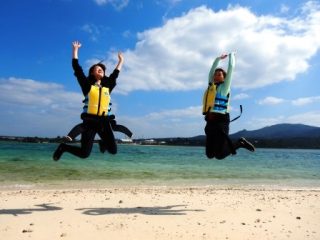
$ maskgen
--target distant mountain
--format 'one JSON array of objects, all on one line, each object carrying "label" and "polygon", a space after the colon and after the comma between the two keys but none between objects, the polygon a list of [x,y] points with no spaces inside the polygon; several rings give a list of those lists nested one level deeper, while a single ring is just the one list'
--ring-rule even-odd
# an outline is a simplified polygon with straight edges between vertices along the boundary
[{"label": "distant mountain", "polygon": [[[253,143],[256,147],[261,148],[291,148],[302,149],[306,148],[313,149],[320,149],[320,127],[316,127],[300,124],[278,124],[276,125],[268,126],[260,129],[251,131],[243,130],[236,133],[230,135],[230,139],[236,140],[240,138],[240,137],[244,137]],[[171,145],[180,145],[205,146],[205,135],[201,135],[188,138],[172,138],[160,139]]]},{"label": "distant mountain", "polygon": [[[249,131],[247,130],[243,130],[230,135],[231,138],[236,139],[243,137],[253,139],[281,139],[304,138],[320,138],[320,127],[317,127],[300,124],[277,124],[275,125],[269,126],[256,130]],[[205,137],[204,135],[200,135],[189,138],[191,140],[199,141],[204,139]]]},{"label": "distant mountain", "polygon": [[282,139],[305,138],[320,138],[320,127],[316,127],[300,124],[278,124],[276,125],[268,126],[260,129],[251,131],[243,130],[233,134],[229,137],[233,138],[237,138],[242,137],[253,139]]}]

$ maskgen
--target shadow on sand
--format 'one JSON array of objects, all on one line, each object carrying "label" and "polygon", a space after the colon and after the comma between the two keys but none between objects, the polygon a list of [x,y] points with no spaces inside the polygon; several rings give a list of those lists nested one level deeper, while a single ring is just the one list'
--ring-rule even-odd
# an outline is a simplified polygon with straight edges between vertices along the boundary
[{"label": "shadow on sand", "polygon": [[[75,209],[78,210],[83,211],[83,214],[90,215],[97,215],[118,214],[134,214],[155,215],[186,215],[186,212],[192,212],[203,211],[205,210],[197,209],[186,209],[186,205],[170,205],[172,206],[157,207],[159,206],[153,207],[146,207],[124,208],[85,208]],[[184,209],[172,209],[174,208],[178,208],[179,206],[179,208],[184,207]]]},{"label": "shadow on sand", "polygon": [[38,205],[34,205],[40,208],[34,208],[16,209],[0,209],[0,215],[3,214],[11,214],[15,216],[21,215],[24,214],[30,214],[34,212],[52,211],[61,210],[63,209],[60,207],[50,206],[48,206],[52,204],[40,204]]}]

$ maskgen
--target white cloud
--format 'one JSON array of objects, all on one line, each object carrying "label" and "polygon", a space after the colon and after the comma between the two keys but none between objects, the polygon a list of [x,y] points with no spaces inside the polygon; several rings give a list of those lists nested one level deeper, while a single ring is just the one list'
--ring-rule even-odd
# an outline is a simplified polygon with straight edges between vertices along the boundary
[{"label": "white cloud", "polygon": [[[301,124],[303,124],[313,126],[320,126],[320,112],[318,111],[309,111],[311,112],[306,112],[298,114],[294,114],[287,116],[283,116],[283,115],[275,117],[261,118],[254,118],[250,121],[247,122],[247,126],[243,127],[249,130],[254,130],[267,126],[284,123]],[[254,126],[254,129],[251,128]]]},{"label": "white cloud", "polygon": [[[23,79],[11,77],[7,79],[0,79],[0,88],[1,94],[0,99],[0,103],[6,103],[21,106],[22,105],[40,109],[38,108],[48,109],[53,108],[58,105],[61,109],[70,108],[79,105],[74,103],[81,101],[81,95],[77,93],[70,92],[66,92],[63,88],[63,86],[58,84],[41,82],[29,79]],[[17,93],[17,86],[19,86],[19,90]]]},{"label": "white cloud", "polygon": [[264,99],[259,101],[258,103],[261,105],[276,105],[284,102],[285,100],[283,99],[269,96],[269,97],[264,98]]},{"label": "white cloud", "polygon": [[0,79],[0,89],[1,93],[0,98],[0,106],[2,110],[0,114],[1,123],[0,126],[0,131],[2,135],[15,135],[32,136],[36,135],[41,136],[54,136],[66,134],[74,124],[81,121],[80,119],[80,115],[82,111],[81,106],[83,98],[82,94],[66,91],[63,86],[58,84],[41,82],[29,79],[11,78],[5,79]]},{"label": "white cloud", "polygon": [[320,126],[320,111],[309,111],[311,112],[306,112],[299,114],[292,115],[287,117],[287,121],[285,122],[292,123],[300,123],[313,126]]},{"label": "white cloud", "polygon": [[316,102],[320,102],[320,96],[314,96],[316,97],[311,97],[299,98],[295,100],[292,100],[292,104],[296,106],[303,106],[308,104],[312,104]]},{"label": "white cloud", "polygon": [[233,97],[234,100],[239,100],[246,99],[250,97],[249,95],[244,93],[239,93],[241,94],[238,94],[234,96]]},{"label": "white cloud", "polygon": [[[295,106],[300,106],[309,105],[318,102],[320,102],[320,96],[314,96],[312,97],[305,97],[292,100],[291,99],[291,104]],[[288,102],[289,100],[284,99],[270,96],[258,101],[258,104],[263,105],[276,105],[284,102]]]},{"label": "white cloud", "polygon": [[[11,78],[6,79],[0,79],[0,106],[2,110],[0,113],[1,124],[0,125],[0,131],[2,135],[37,136],[50,136],[52,137],[65,135],[74,125],[80,122],[81,104],[83,97],[81,93],[72,92],[65,90],[63,86],[58,84],[41,82],[29,79]],[[134,138],[165,137],[192,137],[200,134],[204,134],[205,121],[201,113],[201,106],[191,106],[183,109],[161,110],[138,117],[128,116],[121,116],[117,114],[117,120],[119,124],[127,125],[134,133]],[[242,123],[240,128],[246,128],[252,130],[266,126],[281,123],[302,123],[314,126],[320,126],[320,111],[310,111],[310,112],[265,118],[256,118]],[[270,97],[264,102],[269,103],[279,102],[279,99]],[[320,97],[312,97],[310,98],[302,98],[311,101],[319,101]],[[117,102],[113,107],[113,111],[117,113]],[[306,100],[298,99],[294,101],[306,103]],[[17,92],[17,84],[20,90]],[[232,114],[236,117],[236,111]]]},{"label": "white cloud", "polygon": [[287,5],[283,4],[281,4],[280,11],[282,13],[287,13],[290,9]]},{"label": "white cloud", "polygon": [[[198,135],[204,135],[204,130],[205,124],[204,117],[199,113],[201,110],[201,106],[195,106],[182,109],[178,109],[153,113],[138,117],[133,117],[117,116],[119,123],[126,125],[134,132],[134,138],[168,137],[190,137]],[[230,133],[234,133],[242,129],[253,130],[281,123],[289,123],[304,124],[314,126],[320,126],[320,111],[311,111],[303,113],[287,115],[283,115],[268,117],[255,117],[250,120],[247,119],[239,122],[237,121],[231,125]],[[237,114],[233,111],[234,118]],[[240,126],[236,125],[240,124]]]},{"label": "white cloud", "polygon": [[89,34],[90,35],[90,39],[93,41],[97,41],[98,37],[98,36],[100,33],[99,29],[95,26],[91,24],[86,24],[81,27],[81,30]]},{"label": "white cloud", "polygon": [[101,35],[109,30],[109,27],[101,26],[103,25],[98,25],[87,23],[80,27],[80,30],[88,34],[90,38],[90,40],[94,42],[98,41]]},{"label": "white cloud", "polygon": [[[138,34],[138,41],[134,49],[129,49],[124,52],[125,63],[118,90],[122,92],[128,92],[136,90],[160,90],[177,91],[204,88],[207,82],[207,75],[214,58],[224,52],[237,51],[237,57],[233,86],[244,89],[261,87],[284,81],[292,81],[300,74],[308,70],[310,58],[315,55],[320,48],[320,4],[307,2],[298,16],[293,18],[279,17],[270,15],[260,16],[252,12],[248,8],[236,6],[216,12],[204,6],[192,10],[180,17],[169,19],[163,26],[147,30]],[[114,63],[115,59],[109,59],[110,63]],[[222,67],[226,67],[226,61],[224,61]]]},{"label": "white cloud", "polygon": [[[122,116],[118,115],[117,117],[119,124],[123,124],[127,126],[131,129],[134,134],[133,138],[141,138],[164,137],[191,137],[199,135],[204,135],[204,128],[206,123],[202,114],[202,106],[192,106],[180,109],[165,110],[157,112],[150,113],[143,116],[136,117],[128,116]],[[233,111],[232,118],[235,117],[240,113],[238,108]]]},{"label": "white cloud", "polygon": [[[2,93],[0,96],[0,106],[2,110],[0,113],[1,124],[0,125],[0,131],[2,135],[28,136],[47,136],[52,137],[66,135],[72,127],[81,121],[80,116],[82,109],[82,103],[83,97],[81,93],[72,92],[65,90],[63,86],[58,84],[41,82],[30,79],[13,78],[0,79],[0,90]],[[113,101],[112,111],[116,113],[118,123],[128,126],[134,133],[134,138],[142,137],[187,137],[202,134],[205,123],[201,111],[202,106],[191,106],[184,109],[162,110],[139,117],[125,116],[118,116],[117,111],[117,103]],[[17,84],[19,87],[19,92],[17,92]]]},{"label": "white cloud", "polygon": [[[274,117],[257,118],[253,118],[249,121],[246,122],[247,126],[244,126],[242,127],[248,130],[254,130],[267,126],[269,126],[277,124],[286,122],[286,118],[283,116],[276,116]],[[254,128],[254,129],[252,128],[253,126]]]},{"label": "white cloud", "polygon": [[201,114],[201,106],[193,106],[183,109],[178,109],[163,111],[156,112],[145,115],[144,116],[134,117],[117,116],[119,124],[123,124],[127,126],[132,130],[134,134],[133,138],[139,138],[162,137],[190,137],[201,134],[205,134],[203,130],[205,125],[204,117]]},{"label": "white cloud", "polygon": [[107,3],[109,1],[105,0],[94,0],[95,3],[99,5],[103,5]]},{"label": "white cloud", "polygon": [[193,106],[183,109],[178,109],[168,110],[152,113],[148,114],[146,117],[151,120],[155,120],[166,119],[174,118],[176,119],[178,118],[182,120],[186,118],[197,118],[198,116],[202,111],[202,107],[200,106]]},{"label": "white cloud", "polygon": [[129,4],[129,0],[94,0],[95,3],[100,6],[110,4],[117,10],[119,11],[126,7]]}]

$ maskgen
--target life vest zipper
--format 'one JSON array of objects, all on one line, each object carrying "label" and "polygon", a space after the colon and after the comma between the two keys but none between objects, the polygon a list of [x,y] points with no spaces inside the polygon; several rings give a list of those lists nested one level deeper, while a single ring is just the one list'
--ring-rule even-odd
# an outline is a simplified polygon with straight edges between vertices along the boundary
[{"label": "life vest zipper", "polygon": [[99,97],[98,104],[97,115],[99,115],[100,108],[101,102],[101,93],[102,89],[99,85]]}]

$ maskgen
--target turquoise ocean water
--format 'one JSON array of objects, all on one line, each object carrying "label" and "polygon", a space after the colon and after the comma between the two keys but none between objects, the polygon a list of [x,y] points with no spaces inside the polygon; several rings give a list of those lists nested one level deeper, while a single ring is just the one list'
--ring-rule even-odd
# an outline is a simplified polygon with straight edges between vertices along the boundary
[{"label": "turquoise ocean water", "polygon": [[284,186],[314,188],[320,188],[320,150],[265,149],[257,149],[255,153],[240,149],[236,155],[229,157],[224,160],[210,160],[206,158],[203,147],[155,146],[127,145],[118,145],[118,154],[114,155],[100,153],[96,144],[91,155],[88,159],[81,159],[65,153],[57,163],[52,160],[52,154],[58,144],[42,144],[28,143],[0,142],[0,183],[2,187],[11,185],[24,186],[35,184],[55,184],[59,182],[70,183],[99,183],[121,185],[182,185],[191,186],[206,185],[249,186],[253,185],[266,186]]}]

